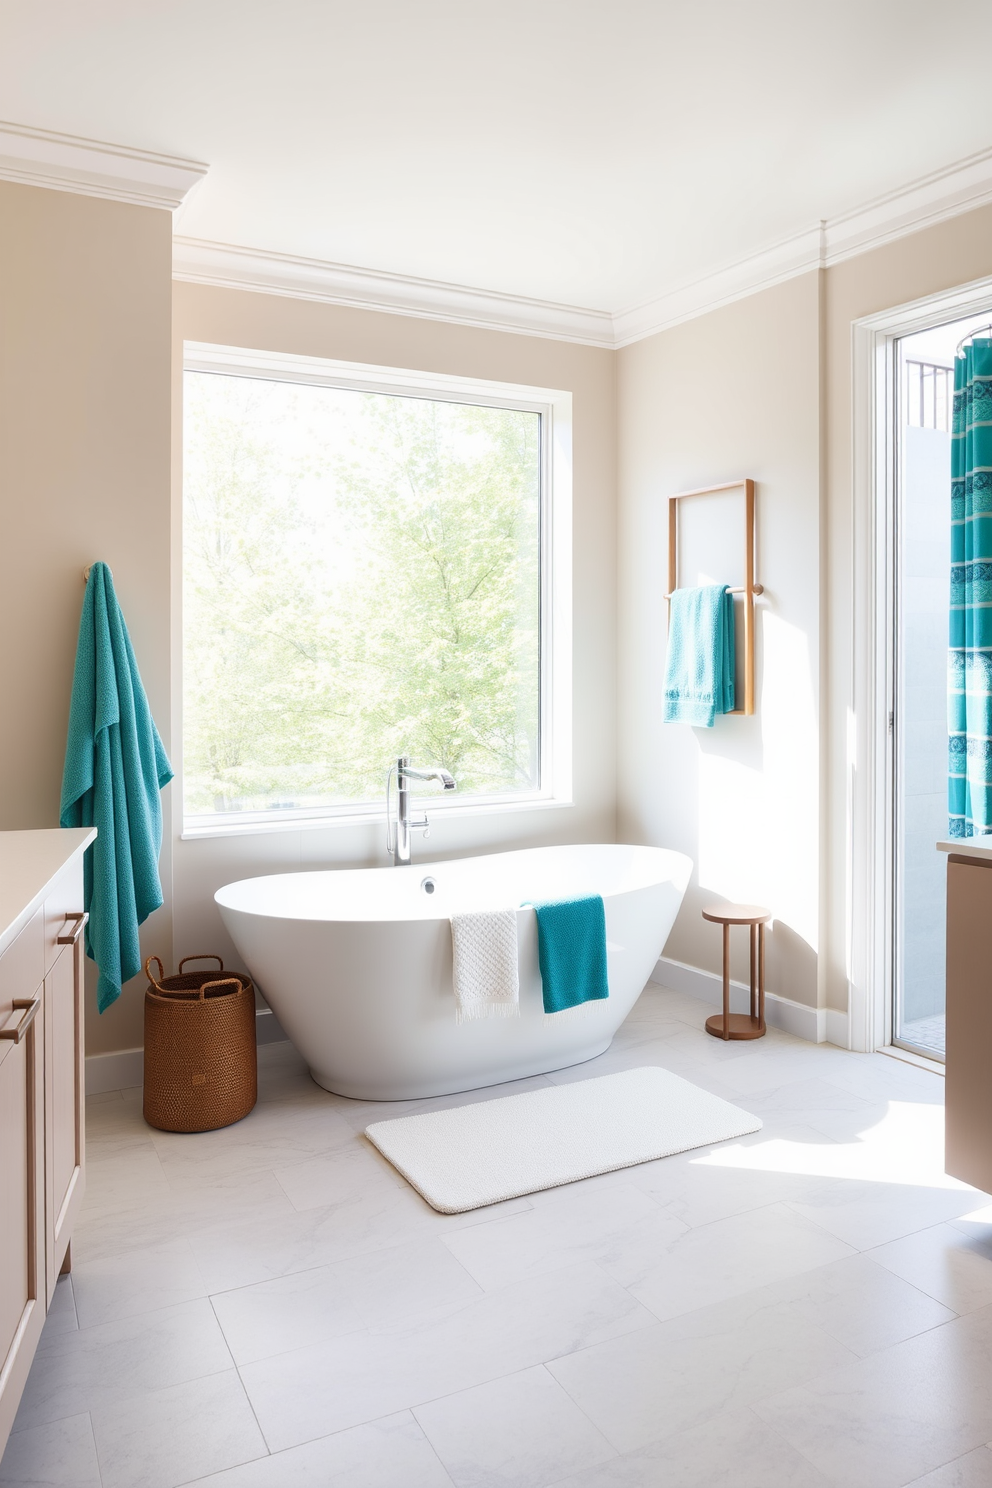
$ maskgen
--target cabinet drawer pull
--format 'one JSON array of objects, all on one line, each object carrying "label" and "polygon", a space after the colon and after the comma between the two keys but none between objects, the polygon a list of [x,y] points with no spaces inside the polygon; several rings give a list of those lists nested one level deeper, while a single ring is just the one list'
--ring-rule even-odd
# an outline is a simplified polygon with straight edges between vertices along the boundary
[{"label": "cabinet drawer pull", "polygon": [[9,1040],[19,1044],[23,1038],[38,1012],[42,1001],[41,996],[33,999],[13,999],[12,1004],[13,1009],[25,1010],[21,1018],[15,1027],[0,1029],[0,1040]]},{"label": "cabinet drawer pull", "polygon": [[75,922],[73,928],[67,930],[63,926],[63,933],[57,937],[57,944],[62,945],[74,945],[88,920],[88,912],[70,912],[65,915],[66,926],[71,922]]}]

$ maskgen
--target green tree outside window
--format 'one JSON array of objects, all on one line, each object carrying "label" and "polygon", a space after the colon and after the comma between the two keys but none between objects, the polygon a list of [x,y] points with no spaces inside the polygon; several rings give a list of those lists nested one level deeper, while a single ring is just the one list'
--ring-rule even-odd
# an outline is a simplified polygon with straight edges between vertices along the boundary
[{"label": "green tree outside window", "polygon": [[326,807],[382,800],[386,767],[400,753],[448,768],[463,793],[493,795],[539,789],[541,415],[526,411],[192,371],[185,373],[184,537],[184,774],[186,815]]}]

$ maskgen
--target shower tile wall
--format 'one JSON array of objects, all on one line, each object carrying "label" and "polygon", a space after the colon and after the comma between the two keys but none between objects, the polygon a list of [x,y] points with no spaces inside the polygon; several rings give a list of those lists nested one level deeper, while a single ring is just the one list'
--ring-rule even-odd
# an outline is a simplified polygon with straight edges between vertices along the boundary
[{"label": "shower tile wall", "polygon": [[948,613],[950,438],[946,432],[912,426],[904,430],[905,466],[902,547],[902,725],[903,915],[902,920],[903,1024],[943,1013],[945,992],[944,857],[934,847],[947,833],[946,758],[946,669]]}]

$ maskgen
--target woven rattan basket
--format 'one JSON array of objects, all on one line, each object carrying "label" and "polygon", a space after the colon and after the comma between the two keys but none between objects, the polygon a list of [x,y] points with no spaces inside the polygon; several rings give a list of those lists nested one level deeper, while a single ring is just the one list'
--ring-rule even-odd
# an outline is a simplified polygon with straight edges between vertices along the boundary
[{"label": "woven rattan basket", "polygon": [[[180,961],[178,974],[165,977],[160,959],[151,956],[144,964],[149,983],[145,998],[143,1115],[150,1125],[161,1130],[192,1133],[216,1129],[237,1122],[251,1111],[257,1099],[257,1069],[254,990],[251,980],[244,974],[225,973],[221,957],[191,956]],[[215,958],[219,970],[183,972],[187,961]],[[152,964],[158,967],[158,978],[152,974]]]}]

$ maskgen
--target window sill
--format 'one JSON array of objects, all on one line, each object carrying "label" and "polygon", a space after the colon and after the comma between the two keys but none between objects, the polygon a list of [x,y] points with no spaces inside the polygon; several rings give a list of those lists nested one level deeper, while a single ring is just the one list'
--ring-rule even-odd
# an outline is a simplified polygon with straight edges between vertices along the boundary
[{"label": "window sill", "polygon": [[[331,815],[315,815],[292,819],[236,821],[183,828],[179,840],[188,841],[200,839],[349,828],[373,825],[385,827],[386,818],[384,806]],[[424,795],[415,797],[415,811],[426,811],[432,818],[432,828],[440,825],[442,821],[516,813],[570,808],[575,804],[571,798],[533,797],[463,804],[442,803],[439,797]]]}]

